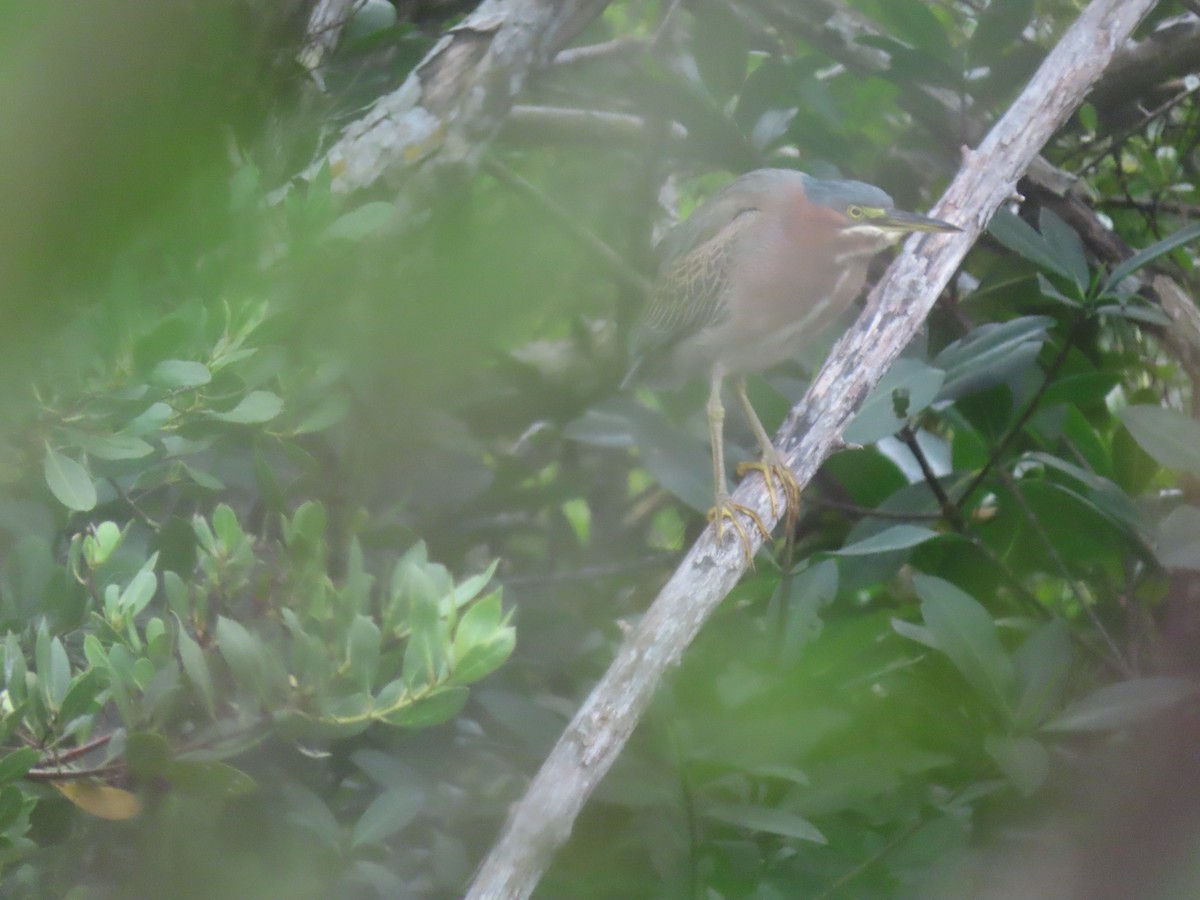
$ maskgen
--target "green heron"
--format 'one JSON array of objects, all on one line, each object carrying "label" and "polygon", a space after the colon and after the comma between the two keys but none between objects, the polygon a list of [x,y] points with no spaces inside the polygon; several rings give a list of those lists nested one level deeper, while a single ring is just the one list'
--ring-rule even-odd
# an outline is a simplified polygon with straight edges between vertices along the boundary
[{"label": "green heron", "polygon": [[799,487],[747,398],[745,376],[793,357],[802,346],[849,307],[863,289],[871,257],[909,232],[957,232],[958,228],[944,221],[895,209],[892,198],[879,188],[857,181],[818,179],[793,170],[771,168],[744,173],[698,209],[663,241],[663,257],[653,293],[637,325],[634,346],[635,363],[629,377],[647,375],[649,383],[668,386],[702,374],[711,379],[707,413],[711,440],[715,502],[708,515],[721,541],[728,519],[750,557],[750,540],[738,514],[744,514],[767,540],[770,535],[757,511],[731,500],[724,467],[722,379],[733,375],[735,394],[760,446],[761,459],[738,466],[738,476],[752,469],[763,472],[773,515],[777,515],[781,493],[789,527],[793,527],[799,506]]}]

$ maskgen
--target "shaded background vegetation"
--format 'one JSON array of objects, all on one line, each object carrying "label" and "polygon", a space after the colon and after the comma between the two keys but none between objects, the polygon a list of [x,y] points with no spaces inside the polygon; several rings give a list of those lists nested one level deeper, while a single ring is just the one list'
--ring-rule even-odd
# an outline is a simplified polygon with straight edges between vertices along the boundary
[{"label": "shaded background vegetation", "polygon": [[[615,2],[575,40],[606,51],[540,72],[477,173],[444,185],[417,223],[395,221],[394,185],[334,198],[325,179],[273,196],[379,94],[394,87],[470,4],[402,4],[397,19],[359,20],[315,81],[296,61],[309,4],[109,2],[81,9],[0,6],[0,307],[4,314],[0,450],[0,628],[4,629],[0,830],[1,897],[458,897],[513,801],[620,640],[702,524],[710,490],[701,387],[670,395],[620,392],[627,328],[641,300],[630,272],[652,276],[654,239],[734,173],[769,164],[876,182],[907,208],[924,209],[1076,13],[1073,2]],[[1049,163],[1074,179],[1067,194],[1039,176],[997,220],[879,395],[808,493],[796,533],[764,554],[701,637],[584,815],[541,890],[545,897],[1184,897],[1196,889],[1196,584],[1200,428],[1191,417],[1197,342],[1148,282],[1109,277],[1131,251],[1158,244],[1154,268],[1192,291],[1200,118],[1193,69],[1200,35],[1192,4],[1163,2],[1138,36],[1172,51],[1135,55],[1045,151]],[[750,388],[771,427],[797,398],[828,341]],[[593,237],[618,251],[623,269],[595,253]],[[850,37],[818,26],[836,12]]]}]

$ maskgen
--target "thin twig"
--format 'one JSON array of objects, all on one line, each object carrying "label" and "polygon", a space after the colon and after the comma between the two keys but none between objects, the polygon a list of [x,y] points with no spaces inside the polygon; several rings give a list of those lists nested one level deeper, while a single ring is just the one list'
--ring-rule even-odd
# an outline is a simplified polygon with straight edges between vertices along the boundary
[{"label": "thin twig", "polygon": [[939,504],[943,516],[957,532],[964,533],[966,528],[960,507],[949,497],[931,466],[910,424],[906,423],[897,435],[899,439],[909,450],[918,463],[924,478]]},{"label": "thin twig", "polygon": [[122,773],[126,770],[124,764],[107,764],[97,767],[85,769],[41,768],[32,768],[23,776],[28,780],[40,783],[89,779],[105,779]]}]

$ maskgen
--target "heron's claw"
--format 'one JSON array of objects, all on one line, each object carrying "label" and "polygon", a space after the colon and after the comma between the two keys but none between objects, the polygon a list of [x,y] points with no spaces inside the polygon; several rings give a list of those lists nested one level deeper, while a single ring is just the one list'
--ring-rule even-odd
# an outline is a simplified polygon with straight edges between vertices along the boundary
[{"label": "heron's claw", "polygon": [[786,533],[790,534],[794,531],[800,507],[801,490],[791,470],[778,456],[773,454],[773,458],[768,457],[739,464],[736,470],[739,477],[750,471],[758,471],[762,473],[767,489],[772,515],[778,517],[779,513],[779,493],[783,496]]},{"label": "heron's claw", "polygon": [[753,566],[753,549],[749,535],[744,524],[739,518],[739,514],[746,516],[761,535],[764,541],[770,540],[770,533],[757,511],[743,504],[733,502],[729,496],[718,496],[715,504],[708,512],[707,517],[709,522],[715,525],[718,542],[723,541],[723,533],[726,520],[730,523],[740,539],[747,564]]}]

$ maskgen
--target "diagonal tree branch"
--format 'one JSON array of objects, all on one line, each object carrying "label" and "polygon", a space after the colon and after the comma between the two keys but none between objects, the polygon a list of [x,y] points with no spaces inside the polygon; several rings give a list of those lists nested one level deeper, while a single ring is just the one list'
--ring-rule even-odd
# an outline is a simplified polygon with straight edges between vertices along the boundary
[{"label": "diagonal tree branch", "polygon": [[[963,226],[964,234],[914,237],[871,294],[862,318],[837,344],[806,395],[785,421],[777,441],[802,486],[809,482],[824,459],[840,445],[840,435],[863,400],[914,334],[974,240],[1044,144],[1067,119],[1155,0],[1093,0],[1056,46],[1019,97],[974,152],[964,151],[964,166],[933,213]],[[565,841],[584,802],[619,755],[667,671],[676,664],[705,621],[742,575],[746,562],[735,534],[719,545],[711,526],[700,536],[637,627],[630,632],[609,669],[568,726],[512,814],[467,894],[468,900],[512,900],[529,897],[557,848]],[[734,497],[775,525],[761,477],[742,482]]]}]

